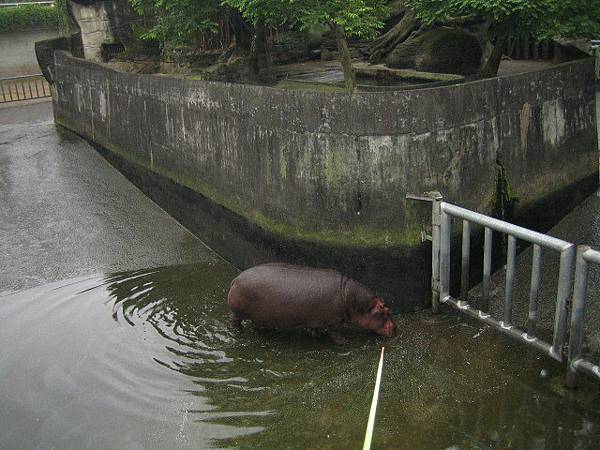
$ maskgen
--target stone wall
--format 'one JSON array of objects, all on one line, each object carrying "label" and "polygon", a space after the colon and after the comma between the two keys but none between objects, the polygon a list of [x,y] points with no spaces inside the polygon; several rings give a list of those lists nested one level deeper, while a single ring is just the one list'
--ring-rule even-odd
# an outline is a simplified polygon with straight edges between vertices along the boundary
[{"label": "stone wall", "polygon": [[[592,59],[564,64],[548,70],[445,87],[410,91],[346,95],[279,90],[266,87],[217,83],[123,73],[56,52],[55,121],[92,140],[134,166],[184,186],[280,242],[298,244],[304,251],[289,250],[290,259],[310,260],[311,249],[329,248],[338,251],[334,263],[345,266],[344,255],[383,251],[382,258],[396,258],[393,265],[404,285],[388,284],[387,291],[402,289],[411,296],[398,302],[414,305],[423,305],[427,298],[428,246],[419,239],[427,215],[405,199],[406,194],[438,190],[449,200],[484,213],[493,210],[498,162],[503,165],[512,193],[519,197],[517,214],[532,212],[536,206],[595,176],[598,163]],[[279,259],[285,259],[286,251],[279,249]],[[414,260],[417,249],[421,259]]]},{"label": "stone wall", "polygon": [[131,39],[130,17],[131,13],[127,0],[68,0],[69,11],[80,30],[83,47],[84,57],[89,60],[101,62],[104,58],[103,51],[103,45],[119,43],[126,45]]}]

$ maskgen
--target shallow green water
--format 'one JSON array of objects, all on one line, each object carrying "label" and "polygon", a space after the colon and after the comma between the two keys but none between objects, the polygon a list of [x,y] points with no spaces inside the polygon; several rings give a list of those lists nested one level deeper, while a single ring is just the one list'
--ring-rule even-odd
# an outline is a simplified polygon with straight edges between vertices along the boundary
[{"label": "shallow green water", "polygon": [[[240,332],[230,327],[225,299],[228,286],[237,271],[223,262],[85,277],[56,283],[21,292],[0,294],[0,400],[0,448],[341,448],[361,448],[370,403],[380,345],[385,345],[386,353],[373,448],[423,449],[470,448],[599,448],[600,438],[599,386],[587,382],[575,393],[562,388],[562,370],[552,362],[524,349],[489,329],[457,318],[454,314],[433,316],[428,312],[396,317],[400,333],[390,340],[348,329],[345,334],[351,340],[347,346],[335,346],[329,339],[256,331],[250,326]],[[548,377],[539,377],[542,369],[548,371]]]}]

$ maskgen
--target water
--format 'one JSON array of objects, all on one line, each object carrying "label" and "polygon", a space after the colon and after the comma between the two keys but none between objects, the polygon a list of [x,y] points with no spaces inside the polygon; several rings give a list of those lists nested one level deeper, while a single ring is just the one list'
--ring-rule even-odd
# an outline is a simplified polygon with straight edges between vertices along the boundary
[{"label": "water", "polygon": [[396,317],[401,332],[391,340],[354,330],[345,330],[350,344],[338,347],[327,338],[311,338],[299,333],[256,332],[251,326],[238,331],[231,327],[225,299],[228,285],[238,272],[223,261],[74,278],[23,291],[0,293],[0,431],[0,448],[101,448],[105,449],[172,448],[360,448],[363,438],[381,344],[387,346],[373,448],[425,449],[468,448],[598,448],[600,441],[600,419],[597,384],[586,383],[575,393],[562,388],[563,369],[490,330],[450,315],[433,316],[427,312]]}]

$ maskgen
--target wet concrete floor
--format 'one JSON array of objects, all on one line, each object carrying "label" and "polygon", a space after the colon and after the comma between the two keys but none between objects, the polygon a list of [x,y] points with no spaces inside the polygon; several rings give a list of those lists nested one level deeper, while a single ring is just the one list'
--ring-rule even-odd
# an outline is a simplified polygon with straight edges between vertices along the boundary
[{"label": "wet concrete floor", "polygon": [[126,270],[200,261],[218,261],[220,258],[143,194],[99,155],[89,144],[66,130],[57,128],[53,123],[52,106],[50,102],[0,109],[0,227],[0,291],[21,289],[52,281],[105,271]]}]

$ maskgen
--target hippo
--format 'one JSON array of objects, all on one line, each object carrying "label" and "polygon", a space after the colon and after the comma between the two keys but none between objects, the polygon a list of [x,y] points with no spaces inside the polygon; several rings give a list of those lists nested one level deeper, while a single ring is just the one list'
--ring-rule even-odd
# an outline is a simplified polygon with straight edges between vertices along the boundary
[{"label": "hippo", "polygon": [[325,331],[337,344],[345,341],[336,331],[339,326],[345,323],[349,323],[387,337],[393,336],[394,323],[383,300],[360,283],[334,270],[320,269],[281,263],[270,263],[256,266],[244,271],[232,281],[228,295],[228,304],[233,313],[232,323],[240,328],[243,319],[251,320],[258,327],[271,328],[285,330],[303,328],[312,332]]}]

